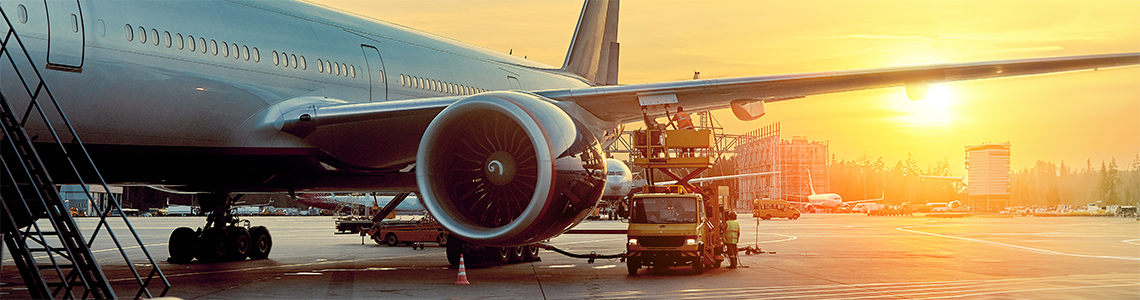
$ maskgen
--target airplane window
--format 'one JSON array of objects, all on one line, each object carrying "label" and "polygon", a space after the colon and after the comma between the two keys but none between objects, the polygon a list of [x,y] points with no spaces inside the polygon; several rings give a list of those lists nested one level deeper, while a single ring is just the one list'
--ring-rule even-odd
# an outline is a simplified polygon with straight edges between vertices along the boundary
[{"label": "airplane window", "polygon": [[125,29],[125,35],[128,42],[133,41],[134,37],[133,28],[130,24],[126,24]]},{"label": "airplane window", "polygon": [[273,59],[274,65],[279,65],[279,61],[278,54],[276,51],[273,51]]},{"label": "airplane window", "polygon": [[208,47],[204,38],[200,37],[199,40],[199,41],[201,48],[201,53],[205,54],[206,53],[208,52]]},{"label": "airplane window", "polygon": [[399,80],[399,84],[402,86],[406,86],[405,85],[406,80],[405,82],[404,74],[400,74]]},{"label": "airplane window", "polygon": [[210,48],[212,49],[211,51],[213,55],[217,56],[219,52],[219,50],[218,45],[216,40],[212,39]]},{"label": "airplane window", "polygon": [[302,70],[306,70],[307,68],[307,64],[305,59],[304,56],[300,56],[299,62]]},{"label": "airplane window", "polygon": [[[220,51],[221,51],[223,57],[228,57],[229,55],[229,45],[225,42],[223,41],[221,45]],[[215,54],[217,54],[217,50],[215,50]]]},{"label": "airplane window", "polygon": [[139,26],[138,29],[139,33],[139,37],[140,43],[141,43],[145,44],[146,42],[147,34],[145,28],[144,28],[141,26]]},{"label": "airplane window", "polygon": [[351,76],[352,78],[356,78],[356,75],[355,66],[350,66]]},{"label": "airplane window", "polygon": [[333,74],[333,70],[332,66],[329,61],[326,60],[325,63],[325,68],[329,74]]},{"label": "airplane window", "polygon": [[23,4],[19,4],[21,5],[18,5],[18,13],[19,21],[26,24],[28,20],[28,16],[26,8]]},{"label": "airplane window", "polygon": [[324,73],[324,67],[323,60],[319,59],[318,60],[318,72],[320,73]]},{"label": "airplane window", "polygon": [[244,45],[243,44],[242,49],[243,55],[246,61],[250,60],[250,52],[248,46]]},{"label": "airplane window", "polygon": [[338,75],[338,77],[341,73],[341,69],[339,64],[337,63],[333,63],[333,66],[336,67],[335,71],[336,69],[335,75]]},{"label": "airplane window", "polygon": [[298,67],[297,58],[295,54],[291,54],[290,57],[292,67],[295,69]]},{"label": "airplane window", "polygon": [[184,41],[183,36],[179,33],[178,33],[174,36],[176,36],[176,44],[178,49],[180,50],[184,49],[185,44]]},{"label": "airplane window", "polygon": [[281,57],[282,65],[287,68],[291,65],[290,64],[289,56],[287,53],[283,52],[281,53]]},{"label": "airplane window", "polygon": [[157,46],[160,44],[159,35],[157,31],[157,30],[152,28],[151,33],[151,40],[153,45]]},{"label": "airplane window", "polygon": [[235,59],[240,59],[241,57],[241,52],[237,44],[235,43],[236,44],[232,44],[232,48],[233,56]]},{"label": "airplane window", "polygon": [[73,32],[78,32],[78,20],[76,15],[75,14],[71,14],[71,21]]},{"label": "airplane window", "polygon": [[348,68],[346,64],[342,63],[341,64],[341,68],[345,70],[343,76],[347,77],[348,75]]},{"label": "airplane window", "polygon": [[188,35],[187,42],[188,50],[191,52],[195,52],[196,45],[196,41],[194,37],[192,35]]},{"label": "airplane window", "polygon": [[165,45],[167,48],[171,48],[172,46],[173,41],[171,37],[171,35],[168,31],[164,31]]},{"label": "airplane window", "polygon": [[380,82],[382,83],[386,83],[386,79],[385,74],[383,70],[380,70],[379,72],[380,78]]},{"label": "airplane window", "polygon": [[259,51],[256,47],[254,47],[252,52],[254,61],[257,62],[259,62],[260,58]]}]

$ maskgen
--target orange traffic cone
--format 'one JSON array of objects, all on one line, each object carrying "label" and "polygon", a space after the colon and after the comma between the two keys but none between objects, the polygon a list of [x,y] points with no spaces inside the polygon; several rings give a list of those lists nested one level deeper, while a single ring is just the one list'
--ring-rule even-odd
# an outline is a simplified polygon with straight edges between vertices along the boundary
[{"label": "orange traffic cone", "polygon": [[467,285],[471,283],[468,281],[465,269],[464,259],[462,253],[460,256],[459,269],[459,271],[457,280],[456,284],[459,285]]}]

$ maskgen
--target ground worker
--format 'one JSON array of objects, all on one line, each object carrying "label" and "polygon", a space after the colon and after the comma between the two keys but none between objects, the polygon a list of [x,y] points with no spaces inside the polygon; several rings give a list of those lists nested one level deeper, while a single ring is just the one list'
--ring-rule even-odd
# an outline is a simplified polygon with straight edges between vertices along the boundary
[{"label": "ground worker", "polygon": [[727,215],[726,227],[726,231],[724,235],[724,242],[727,247],[727,254],[730,261],[729,269],[736,268],[738,263],[737,250],[737,245],[740,233],[740,227],[737,221],[737,215],[735,212],[729,211]]},{"label": "ground worker", "polygon": [[[678,110],[671,120],[672,121],[676,122],[676,128],[679,130],[695,130],[690,114],[683,111],[683,107],[678,106]],[[693,157],[693,148],[681,148],[681,157]]]}]

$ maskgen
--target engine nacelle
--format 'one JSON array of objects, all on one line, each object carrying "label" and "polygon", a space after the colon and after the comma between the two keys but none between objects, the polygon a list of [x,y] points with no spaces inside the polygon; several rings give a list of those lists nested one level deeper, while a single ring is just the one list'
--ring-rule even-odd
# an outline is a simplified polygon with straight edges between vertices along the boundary
[{"label": "engine nacelle", "polygon": [[546,98],[524,92],[492,92],[472,96],[454,103],[444,110],[432,121],[421,140],[417,154],[417,182],[425,207],[452,234],[474,243],[492,246],[512,246],[539,242],[562,233],[585,218],[600,198],[605,186],[606,168],[600,145],[592,133]]}]

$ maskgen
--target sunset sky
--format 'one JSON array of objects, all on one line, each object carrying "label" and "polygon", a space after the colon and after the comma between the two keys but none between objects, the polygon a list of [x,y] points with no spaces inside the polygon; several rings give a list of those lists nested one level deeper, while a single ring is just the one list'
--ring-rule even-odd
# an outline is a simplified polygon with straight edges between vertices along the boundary
[{"label": "sunset sky", "polygon": [[[1130,52],[1140,52],[1140,1],[623,1],[618,39],[621,44],[620,84],[688,80],[698,70],[705,79],[882,67],[905,65]],[[780,121],[784,139],[799,136],[830,141],[830,151],[839,158],[851,161],[865,152],[891,166],[912,152],[923,168],[946,157],[958,176],[964,176],[964,146],[990,142],[1011,142],[1013,170],[1020,170],[1042,160],[1084,169],[1087,159],[1096,167],[1114,157],[1123,169],[1140,153],[1140,67],[1108,70],[947,83],[951,101],[937,109],[928,101],[908,101],[902,88],[874,90],[826,95],[767,105],[768,115],[754,122],[738,122],[728,110],[713,113],[729,133],[741,133]],[[583,3],[579,1],[401,1],[323,0],[315,2],[469,43],[560,67]]]}]

